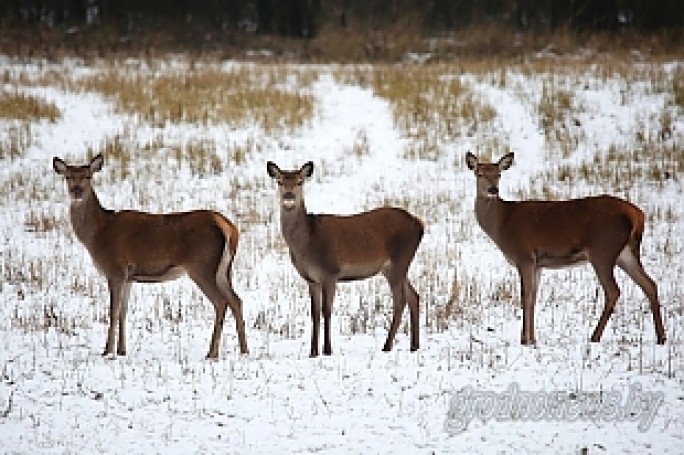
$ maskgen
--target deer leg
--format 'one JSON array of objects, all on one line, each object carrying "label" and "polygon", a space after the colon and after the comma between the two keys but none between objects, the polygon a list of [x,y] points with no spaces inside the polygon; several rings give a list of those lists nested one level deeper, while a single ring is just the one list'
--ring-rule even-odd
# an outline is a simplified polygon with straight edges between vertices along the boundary
[{"label": "deer leg", "polygon": [[118,334],[117,355],[126,355],[126,321],[128,306],[128,302],[130,294],[131,282],[124,282],[121,288],[119,317],[118,322]]},{"label": "deer leg", "polygon": [[227,299],[228,305],[235,321],[237,337],[241,354],[248,354],[249,352],[246,339],[243,314],[242,308],[243,308],[242,302],[238,295],[235,292],[232,286],[231,272],[232,266],[232,259],[226,268],[225,280],[217,279],[216,281],[223,294]]},{"label": "deer leg", "polygon": [[628,274],[637,285],[639,285],[649,300],[657,338],[657,344],[665,344],[666,337],[660,310],[660,306],[656,284],[645,271],[638,257],[632,253],[632,252],[627,246],[618,257],[617,261],[617,265]]},{"label": "deer leg", "polygon": [[534,309],[536,301],[538,286],[541,270],[532,264],[528,264],[518,267],[521,289],[521,303],[523,314],[523,323],[521,337],[521,344],[526,345],[531,345],[535,344],[534,318]]},{"label": "deer leg", "polygon": [[218,359],[219,353],[219,347],[227,306],[227,298],[219,287],[215,277],[212,273],[203,271],[187,270],[188,275],[210,301],[213,305],[215,312],[215,321],[209,348],[206,359]]},{"label": "deer leg", "polygon": [[411,335],[411,346],[410,348],[412,352],[419,349],[419,296],[407,277],[405,284],[405,294],[410,313]]},{"label": "deer leg", "polygon": [[392,293],[393,303],[393,315],[387,339],[383,348],[383,351],[387,352],[391,351],[395,337],[397,331],[401,320],[403,311],[406,304],[406,292],[405,279],[395,279],[389,275],[388,279]]},{"label": "deer leg", "polygon": [[121,317],[122,296],[125,292],[125,280],[118,278],[108,278],[108,285],[110,296],[110,311],[109,324],[106,344],[104,349],[103,356],[115,353],[114,352],[117,325],[120,321]]},{"label": "deer leg", "polygon": [[598,323],[591,337],[591,342],[599,342],[606,325],[614,309],[615,304],[620,295],[620,291],[614,276],[613,269],[615,262],[614,260],[609,262],[605,261],[606,265],[596,262],[591,263],[603,288],[605,296],[604,308]]},{"label": "deer leg", "polygon": [[317,357],[319,353],[318,349],[319,343],[319,337],[321,313],[321,307],[322,287],[319,283],[309,282],[309,290],[311,301],[311,311],[312,327],[311,342],[310,357]]},{"label": "deer leg", "polygon": [[242,302],[238,295],[233,290],[231,285],[229,288],[225,290],[229,306],[235,320],[236,330],[241,354],[248,354],[249,350],[247,344],[245,332],[242,306],[243,308]]},{"label": "deer leg", "polygon": [[332,308],[336,286],[336,281],[327,281],[323,283],[322,292],[322,304],[324,328],[324,332],[323,355],[332,355],[331,342],[331,322]]}]

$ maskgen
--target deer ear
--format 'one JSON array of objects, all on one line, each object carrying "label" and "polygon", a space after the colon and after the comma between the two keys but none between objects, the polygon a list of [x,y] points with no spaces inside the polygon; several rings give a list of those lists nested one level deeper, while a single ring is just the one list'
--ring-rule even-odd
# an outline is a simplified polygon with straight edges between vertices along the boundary
[{"label": "deer ear", "polygon": [[497,164],[498,168],[502,171],[509,169],[513,163],[514,155],[512,152],[505,155],[499,160]]},{"label": "deer ear", "polygon": [[67,168],[67,166],[65,162],[61,159],[57,157],[53,157],[53,167],[54,171],[58,174],[63,175]]},{"label": "deer ear", "polygon": [[102,154],[99,154],[93,158],[90,163],[89,166],[91,172],[97,172],[101,170],[103,165],[104,161]]},{"label": "deer ear", "polygon": [[272,178],[277,178],[281,172],[277,165],[273,162],[272,161],[268,161],[266,166],[268,175]]},{"label": "deer ear", "polygon": [[467,152],[466,157],[466,162],[467,166],[469,169],[474,171],[477,167],[478,163],[478,160],[476,156],[470,152]]},{"label": "deer ear", "polygon": [[300,170],[300,173],[304,178],[308,178],[312,176],[314,168],[314,165],[312,161],[308,161],[310,162],[305,163]]}]

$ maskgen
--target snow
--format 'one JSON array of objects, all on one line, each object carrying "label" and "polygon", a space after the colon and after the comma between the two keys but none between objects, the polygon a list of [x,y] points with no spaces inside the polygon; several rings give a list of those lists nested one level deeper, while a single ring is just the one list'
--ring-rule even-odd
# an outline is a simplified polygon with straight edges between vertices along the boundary
[{"label": "snow", "polygon": [[[682,174],[657,185],[636,180],[617,189],[649,213],[643,248],[644,265],[659,285],[668,341],[658,347],[646,298],[620,271],[616,274],[623,293],[600,344],[587,341],[602,309],[602,291],[589,267],[544,272],[536,308],[537,347],[519,346],[521,321],[516,274],[476,224],[472,210],[474,180],[463,163],[466,150],[478,151],[475,137],[456,144],[442,144],[444,152],[436,161],[407,160],[403,154],[407,139],[394,126],[390,105],[367,88],[337,83],[324,65],[312,89],[320,106],[310,126],[271,137],[255,127],[172,125],[156,128],[120,114],[102,97],[50,87],[19,87],[55,103],[64,115],[55,123],[32,124],[33,146],[19,158],[2,160],[0,178],[2,213],[0,305],[0,451],[4,453],[275,453],[576,453],[586,447],[590,453],[684,453],[683,246]],[[134,145],[127,176],[105,155],[105,168],[93,182],[105,207],[162,211],[210,208],[223,212],[241,228],[241,240],[234,268],[234,285],[244,302],[250,355],[237,355],[233,318],[226,319],[218,362],[204,360],[214,320],[210,304],[187,278],[161,285],[133,285],[128,318],[128,355],[116,358],[102,358],[108,318],[107,288],[69,226],[65,183],[51,169],[52,156],[83,164],[88,147],[95,149],[117,134],[133,134],[140,151]],[[390,291],[381,277],[338,287],[333,314],[333,356],[308,359],[310,326],[307,287],[292,266],[280,234],[275,186],[265,173],[267,159],[286,169],[314,161],[314,177],[305,190],[310,211],[347,214],[381,205],[402,203],[425,220],[427,231],[409,275],[421,298],[421,350],[409,353],[406,312],[393,352],[381,353],[391,313]],[[644,89],[625,103],[619,78],[598,82],[592,74],[572,77],[583,133],[574,153],[564,158],[552,156],[534,113],[544,78],[511,72],[504,88],[474,74],[465,77],[479,96],[497,109],[497,117],[488,132],[517,154],[515,164],[502,178],[502,193],[510,198],[543,186],[544,173],[561,163],[584,163],[613,144],[632,146],[634,127],[643,124],[655,129],[666,98]],[[590,418],[501,420],[473,417],[462,431],[450,431],[448,415],[456,392],[467,390],[501,394],[513,386],[524,392],[619,393],[623,404],[635,388],[664,397],[650,426],[640,429],[635,415],[593,422]],[[250,140],[258,143],[238,166],[222,156],[223,171],[199,178],[163,150],[143,151],[141,146],[159,135],[167,145],[201,138],[214,140],[219,151]],[[566,197],[611,191],[612,182],[570,186],[545,182]],[[1,60],[4,71],[41,72],[46,67]],[[55,229],[27,229],[31,217],[54,219]],[[681,148],[684,124],[680,108],[672,144]],[[83,63],[66,62],[59,67],[80,74],[92,71]],[[354,142],[366,137],[368,153],[352,154]],[[450,315],[443,316],[455,282],[458,293]],[[11,121],[3,120],[0,134],[5,141]]]}]

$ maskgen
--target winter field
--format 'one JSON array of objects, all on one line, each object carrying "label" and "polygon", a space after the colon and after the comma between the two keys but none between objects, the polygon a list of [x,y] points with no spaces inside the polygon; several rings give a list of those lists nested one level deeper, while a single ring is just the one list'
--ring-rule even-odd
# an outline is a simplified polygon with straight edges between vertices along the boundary
[{"label": "winter field", "polygon": [[[0,207],[0,452],[5,453],[627,453],[684,454],[684,172],[684,63],[652,64],[536,61],[509,67],[498,65],[308,66],[192,61],[179,57],[167,60],[77,61],[49,62],[0,59]],[[188,278],[160,285],[133,285],[128,316],[128,356],[102,358],[108,318],[108,294],[105,282],[72,232],[65,183],[52,169],[53,155],[81,165],[100,151],[106,164],[92,182],[105,208],[163,212],[208,208],[220,211],[236,223],[242,233],[233,270],[235,288],[243,301],[250,355],[240,357],[232,315],[225,320],[219,361],[204,360],[214,320],[213,307]],[[590,266],[543,272],[536,309],[536,347],[519,345],[522,321],[517,274],[476,223],[473,210],[475,184],[464,158],[468,150],[487,160],[515,151],[515,165],[502,176],[501,193],[505,199],[559,199],[606,193],[630,199],[648,214],[642,253],[645,268],[658,283],[668,341],[658,347],[647,297],[622,271],[615,271],[622,294],[600,343],[588,342],[603,307],[603,292]],[[307,286],[294,270],[280,232],[277,188],[266,172],[267,159],[288,170],[313,160],[315,172],[305,191],[310,212],[348,214],[388,204],[404,207],[424,220],[427,229],[409,275],[421,297],[421,350],[410,353],[406,312],[392,353],[381,352],[391,317],[391,295],[383,277],[338,286],[333,313],[333,356],[308,358],[311,327]],[[510,414],[500,408],[533,397],[546,399],[546,413]],[[552,411],[551,395],[560,400]]]}]

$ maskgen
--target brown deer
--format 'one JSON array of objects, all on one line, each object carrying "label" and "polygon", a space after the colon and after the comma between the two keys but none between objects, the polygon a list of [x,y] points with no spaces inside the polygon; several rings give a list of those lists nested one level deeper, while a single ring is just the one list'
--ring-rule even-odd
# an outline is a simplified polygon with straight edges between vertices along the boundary
[{"label": "brown deer", "polygon": [[103,157],[99,153],[88,165],[76,166],[68,165],[60,158],[53,158],[53,170],[65,178],[71,201],[70,216],[75,235],[87,249],[97,269],[106,277],[110,295],[110,318],[107,339],[103,355],[114,354],[116,330],[118,323],[118,343],[115,350],[118,355],[126,355],[125,324],[130,287],[133,282],[156,283],[175,279],[186,274],[193,280],[215,308],[215,322],[207,358],[218,359],[219,344],[227,305],[231,310],[235,319],[241,354],[248,352],[245,334],[241,300],[233,290],[231,280],[231,269],[238,242],[238,232],[235,226],[219,213],[205,210],[165,214],[153,214],[129,210],[115,211],[104,209],[92,187],[92,176],[103,167]]},{"label": "brown deer", "polygon": [[332,354],[330,322],[334,297],[337,283],[363,279],[382,273],[389,282],[393,299],[393,317],[383,351],[390,351],[405,307],[409,306],[411,331],[410,348],[412,352],[419,348],[419,296],[408,279],[407,272],[423,235],[424,227],[420,220],[402,209],[387,207],[349,216],[317,215],[308,213],[304,203],[303,184],[313,173],[313,162],[308,162],[298,170],[284,171],[271,161],[267,163],[267,174],[278,182],[281,210],[281,230],[289,249],[292,262],[297,271],[308,283],[311,302],[312,331],[310,357],[317,357],[319,352],[319,332],[322,306],[324,326],[323,355]]},{"label": "brown deer", "polygon": [[591,264],[604,290],[605,304],[599,321],[591,337],[592,342],[599,341],[620,293],[614,275],[616,265],[626,272],[643,290],[650,302],[658,344],[666,342],[656,285],[643,269],[640,258],[640,246],[644,229],[644,214],[638,207],[626,201],[607,195],[562,201],[503,201],[499,195],[499,182],[502,171],[509,169],[513,162],[513,153],[506,154],[496,163],[481,163],[470,151],[466,156],[466,163],[476,176],[477,192],[475,202],[476,219],[483,230],[496,244],[509,262],[517,269],[520,277],[523,315],[522,344],[535,344],[534,309],[541,268],[562,268],[586,262]]}]

